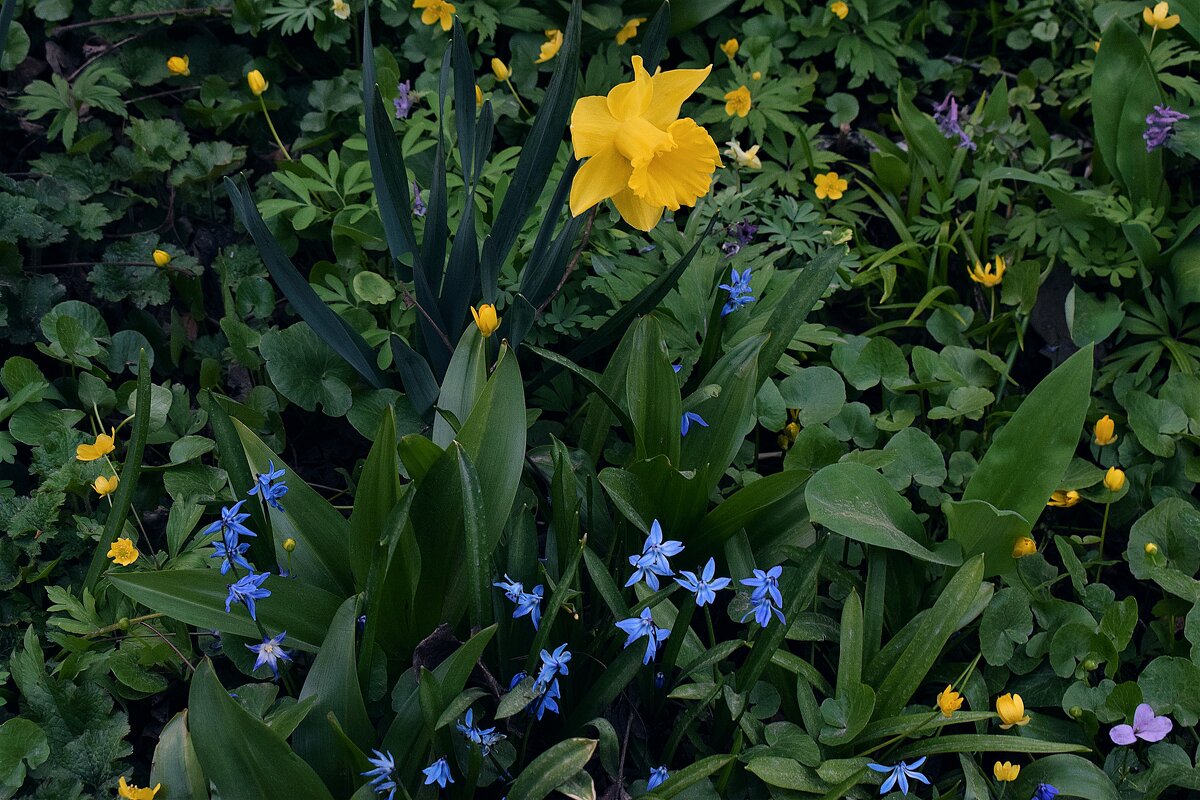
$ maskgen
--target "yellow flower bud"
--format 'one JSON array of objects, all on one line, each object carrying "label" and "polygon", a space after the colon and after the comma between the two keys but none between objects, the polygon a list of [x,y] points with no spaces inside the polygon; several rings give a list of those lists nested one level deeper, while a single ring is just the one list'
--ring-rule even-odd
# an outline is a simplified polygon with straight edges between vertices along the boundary
[{"label": "yellow flower bud", "polygon": [[251,71],[247,75],[247,83],[252,93],[256,96],[260,96],[268,88],[269,84],[259,70],[256,69]]},{"label": "yellow flower bud", "polygon": [[478,310],[472,307],[471,311],[477,326],[484,339],[489,337],[500,327],[500,317],[496,314],[496,309],[494,305],[485,303],[480,305]]},{"label": "yellow flower bud", "polygon": [[735,38],[731,38],[720,45],[720,48],[729,59],[733,59],[739,51],[740,47],[738,40]]},{"label": "yellow flower bud", "polygon": [[484,100],[483,94],[481,89],[477,83],[475,86],[475,96],[477,108],[482,107]]},{"label": "yellow flower bud", "polygon": [[115,475],[108,477],[101,475],[96,478],[92,486],[99,496],[103,497],[111,494],[116,491],[120,479]]},{"label": "yellow flower bud", "polygon": [[1014,726],[1024,726],[1030,722],[1030,718],[1025,712],[1022,697],[1018,694],[1005,694],[996,699],[996,711],[1001,720],[1001,728],[1006,730]]},{"label": "yellow flower bud", "polygon": [[1115,466],[1109,468],[1104,478],[1104,485],[1112,492],[1118,492],[1124,487],[1126,479],[1125,472]]},{"label": "yellow flower bud", "polygon": [[1020,766],[1007,761],[1002,763],[998,761],[995,762],[993,771],[996,779],[1002,782],[1010,782],[1016,780],[1020,771]]},{"label": "yellow flower bud", "polygon": [[762,79],[762,72],[758,70],[753,71],[751,76],[753,80],[757,81]]},{"label": "yellow flower bud", "polygon": [[286,552],[290,553],[294,551],[296,547],[296,540],[291,537],[287,537],[283,543],[283,548]]},{"label": "yellow flower bud", "polygon": [[1012,550],[1012,558],[1018,559],[1037,553],[1037,546],[1033,539],[1028,537],[1020,537],[1014,544]]},{"label": "yellow flower bud", "polygon": [[1149,542],[1144,545],[1144,553],[1148,556],[1154,556],[1159,552],[1159,548],[1157,544],[1153,542]]},{"label": "yellow flower bud", "polygon": [[1097,421],[1094,427],[1094,443],[1100,446],[1105,446],[1114,443],[1118,437],[1115,433],[1115,424],[1110,416],[1106,415]]},{"label": "yellow flower bud", "polygon": [[190,58],[186,55],[181,56],[173,56],[168,59],[166,65],[170,73],[179,76],[186,76],[190,75]]},{"label": "yellow flower bud", "polygon": [[952,685],[947,685],[945,689],[937,695],[937,704],[943,716],[948,718],[952,716],[954,712],[960,709],[963,703],[963,696],[958,692],[953,690]]},{"label": "yellow flower bud", "polygon": [[491,68],[497,80],[503,82],[509,80],[512,74],[511,69],[498,58],[491,58]]},{"label": "yellow flower bud", "polygon": [[172,259],[172,257],[167,251],[160,249],[153,250],[153,262],[159,267],[164,267],[168,265]]}]

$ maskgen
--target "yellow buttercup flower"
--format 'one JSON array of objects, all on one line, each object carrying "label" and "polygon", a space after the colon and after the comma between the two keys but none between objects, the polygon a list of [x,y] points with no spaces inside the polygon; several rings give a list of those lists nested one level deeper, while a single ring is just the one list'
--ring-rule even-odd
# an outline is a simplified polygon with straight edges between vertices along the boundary
[{"label": "yellow buttercup flower", "polygon": [[1109,468],[1104,478],[1104,485],[1112,492],[1118,492],[1124,487],[1126,480],[1126,475],[1122,470],[1114,466]]},{"label": "yellow buttercup flower", "polygon": [[545,63],[553,58],[557,55],[563,44],[564,38],[562,31],[558,29],[544,30],[547,41],[540,46],[539,55],[535,62],[537,64]]},{"label": "yellow buttercup flower", "polygon": [[841,199],[848,186],[848,182],[844,179],[840,178],[838,173],[833,171],[815,176],[814,180],[815,192],[817,198],[822,200],[827,199],[835,201]]},{"label": "yellow buttercup flower", "polygon": [[1170,15],[1169,3],[1165,2],[1159,2],[1153,8],[1147,7],[1143,9],[1143,19],[1146,24],[1152,27],[1156,30],[1168,30],[1179,24],[1181,20],[1179,15]]},{"label": "yellow buttercup flower", "polygon": [[351,11],[349,4],[344,0],[332,0],[332,4],[331,9],[334,15],[341,20],[345,20],[349,18]]},{"label": "yellow buttercup flower", "polygon": [[497,315],[495,305],[484,303],[477,309],[472,306],[471,311],[478,329],[484,338],[490,337],[500,326],[500,317]]},{"label": "yellow buttercup flower", "polygon": [[949,718],[953,715],[954,712],[960,709],[963,703],[963,696],[958,692],[953,690],[952,685],[947,685],[945,689],[937,695],[937,704],[943,716]]},{"label": "yellow buttercup flower", "polygon": [[1105,446],[1113,443],[1119,438],[1115,433],[1115,424],[1109,415],[1105,415],[1094,425],[1094,442],[1100,446]]},{"label": "yellow buttercup flower", "polygon": [[251,71],[247,75],[247,83],[252,93],[257,96],[261,96],[268,88],[269,84],[259,70],[256,69]]},{"label": "yellow buttercup flower", "polygon": [[1006,262],[1002,256],[997,256],[995,260],[995,266],[990,262],[983,264],[977,261],[974,266],[967,269],[971,280],[991,289],[1001,283],[1006,269]]},{"label": "yellow buttercup flower", "polygon": [[1006,730],[1015,726],[1024,726],[1030,722],[1030,718],[1025,712],[1023,701],[1019,694],[1005,694],[996,699],[996,710],[1002,722],[1000,727]]},{"label": "yellow buttercup flower", "polygon": [[115,447],[115,428],[110,435],[102,433],[97,436],[92,444],[83,444],[76,446],[76,460],[88,462],[100,459],[114,451]]},{"label": "yellow buttercup flower", "polygon": [[297,544],[295,539],[292,537],[287,537],[284,541],[282,546],[285,551],[289,553],[294,552]]},{"label": "yellow buttercup flower", "polygon": [[570,128],[575,158],[586,159],[573,180],[570,201],[572,214],[577,216],[610,197],[623,218],[635,228],[648,232],[657,224],[665,209],[677,210],[682,206],[691,206],[709,190],[713,173],[721,163],[717,146],[705,129],[689,118],[679,118],[681,104],[701,85],[713,67],[661,71],[652,76],[645,70],[641,56],[633,56],[634,80],[616,86],[605,96],[580,97],[572,113]]},{"label": "yellow buttercup flower", "polygon": [[1153,542],[1149,542],[1144,545],[1144,553],[1148,556],[1154,556],[1159,552],[1159,548],[1157,544]]},{"label": "yellow buttercup flower", "polygon": [[761,169],[762,164],[758,154],[761,145],[753,145],[747,150],[742,150],[739,143],[735,140],[730,140],[724,154],[735,160],[737,166],[756,170]]},{"label": "yellow buttercup flower", "polygon": [[1080,502],[1081,498],[1080,494],[1074,490],[1057,490],[1052,493],[1050,500],[1047,503],[1048,506],[1055,507],[1068,508],[1073,506]]},{"label": "yellow buttercup flower", "polygon": [[728,116],[737,116],[743,119],[748,113],[752,104],[751,94],[748,88],[744,84],[742,86],[725,94],[724,98],[726,102],[725,107]]},{"label": "yellow buttercup flower", "polygon": [[443,31],[450,31],[453,23],[453,16],[457,9],[452,3],[441,0],[414,0],[412,8],[422,10],[421,19],[422,23],[431,26],[439,23]]},{"label": "yellow buttercup flower", "polygon": [[641,24],[647,21],[647,17],[631,19],[627,21],[615,36],[615,40],[618,45],[623,45],[636,36],[638,28]]},{"label": "yellow buttercup flower", "polygon": [[121,537],[115,540],[107,553],[107,557],[111,558],[113,562],[121,566],[128,566],[135,562],[139,557],[139,553],[132,541],[128,538]]},{"label": "yellow buttercup flower", "polygon": [[483,93],[481,89],[477,83],[475,86],[475,95],[477,108],[482,107],[484,100]]},{"label": "yellow buttercup flower", "polygon": [[732,60],[736,55],[740,48],[739,41],[735,38],[731,38],[720,45],[720,48],[728,58]]},{"label": "yellow buttercup flower", "polygon": [[120,798],[127,800],[154,800],[154,797],[161,788],[161,782],[152,788],[141,788],[127,783],[125,777],[121,776],[119,780],[118,792]]},{"label": "yellow buttercup flower", "polygon": [[160,249],[155,249],[152,255],[154,263],[160,267],[165,267],[170,263],[172,256],[167,251]]},{"label": "yellow buttercup flower", "polygon": [[1002,782],[1010,782],[1016,780],[1020,771],[1020,766],[1007,761],[1002,763],[998,761],[994,764],[993,772],[996,779]]},{"label": "yellow buttercup flower", "polygon": [[1037,553],[1037,547],[1035,541],[1029,537],[1020,537],[1014,544],[1012,550],[1012,558],[1017,559],[1022,558]]},{"label": "yellow buttercup flower", "polygon": [[849,10],[848,4],[839,0],[835,0],[829,7],[830,12],[834,14],[839,19],[843,20],[847,17]]},{"label": "yellow buttercup flower", "polygon": [[1101,44],[1099,40],[1095,40],[1092,45],[1093,51],[1098,53]]},{"label": "yellow buttercup flower", "polygon": [[108,477],[101,475],[96,478],[92,486],[99,496],[104,497],[111,494],[116,491],[119,483],[119,478],[115,475]]},{"label": "yellow buttercup flower", "polygon": [[762,76],[762,71],[755,70],[751,75],[752,79],[756,81],[761,80]]},{"label": "yellow buttercup flower", "polygon": [[497,80],[502,82],[506,81],[511,77],[512,71],[501,59],[494,57],[491,60],[491,68],[493,73]]},{"label": "yellow buttercup flower", "polygon": [[168,59],[166,64],[168,71],[174,75],[181,76],[190,76],[190,58],[186,55],[182,56],[173,56]]}]

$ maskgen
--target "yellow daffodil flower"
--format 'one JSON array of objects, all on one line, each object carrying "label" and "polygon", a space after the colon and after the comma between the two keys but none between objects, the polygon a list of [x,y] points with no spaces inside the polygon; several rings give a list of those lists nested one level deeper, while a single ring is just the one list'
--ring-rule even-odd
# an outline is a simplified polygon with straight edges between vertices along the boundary
[{"label": "yellow daffodil flower", "polygon": [[1012,550],[1012,558],[1017,559],[1022,558],[1037,553],[1037,547],[1035,541],[1029,537],[1020,537],[1014,544]]},{"label": "yellow daffodil flower", "polygon": [[132,541],[128,538],[121,537],[115,540],[107,553],[107,557],[111,558],[115,564],[122,566],[128,566],[134,563],[139,557],[139,553]]},{"label": "yellow daffodil flower", "polygon": [[332,0],[331,10],[336,17],[342,20],[348,19],[351,13],[350,5],[344,0]]},{"label": "yellow daffodil flower", "polygon": [[1006,262],[1002,256],[996,256],[995,261],[995,266],[990,262],[983,264],[977,261],[974,266],[967,269],[971,280],[991,289],[1000,284],[1006,270]]},{"label": "yellow daffodil flower", "polygon": [[739,41],[735,38],[731,38],[720,45],[720,48],[728,58],[732,60],[736,55],[740,48]]},{"label": "yellow daffodil flower", "polygon": [[412,8],[422,10],[421,23],[431,26],[439,23],[442,29],[447,32],[451,30],[453,23],[453,15],[457,12],[454,4],[440,0],[414,0]]},{"label": "yellow daffodil flower", "polygon": [[840,177],[837,172],[831,171],[827,173],[815,176],[814,180],[815,192],[817,198],[822,200],[827,199],[835,201],[841,199],[848,187],[848,182]]},{"label": "yellow daffodil flower", "polygon": [[1025,712],[1023,701],[1019,694],[1006,694],[996,699],[996,710],[1002,722],[1000,727],[1006,730],[1015,726],[1024,726],[1030,722],[1030,718]]},{"label": "yellow daffodil flower", "polygon": [[1143,19],[1146,24],[1157,30],[1168,30],[1174,27],[1180,23],[1181,19],[1179,15],[1170,15],[1170,10],[1169,3],[1165,2],[1158,2],[1153,8],[1147,7],[1143,9]]},{"label": "yellow daffodil flower", "polygon": [[1114,466],[1109,468],[1104,478],[1104,486],[1112,492],[1118,492],[1124,487],[1126,480],[1126,475],[1122,470]]},{"label": "yellow daffodil flower", "polygon": [[134,785],[128,784],[124,776],[119,779],[118,793],[119,791],[119,797],[125,800],[154,800],[154,797],[161,788],[161,782],[152,788],[140,788]]},{"label": "yellow daffodil flower", "polygon": [[256,96],[261,96],[270,85],[259,70],[256,69],[251,71],[247,75],[247,83],[252,93]]},{"label": "yellow daffodil flower", "polygon": [[958,692],[953,690],[952,685],[947,685],[945,689],[937,695],[937,704],[943,716],[950,719],[954,712],[960,709],[963,703],[963,696]]},{"label": "yellow daffodil flower", "polygon": [[179,76],[190,76],[190,58],[186,55],[182,56],[173,56],[168,59],[166,65],[169,72],[174,75]]},{"label": "yellow daffodil flower", "polygon": [[540,46],[539,55],[535,62],[537,64],[545,63],[554,58],[561,49],[564,39],[562,31],[558,29],[550,29],[544,31],[547,41]]},{"label": "yellow daffodil flower", "polygon": [[638,28],[641,24],[647,21],[647,18],[636,18],[628,20],[615,36],[615,40],[618,45],[623,45],[636,36]]},{"label": "yellow daffodil flower", "polygon": [[76,460],[88,462],[100,459],[114,451],[115,447],[115,428],[110,435],[102,433],[97,436],[92,444],[83,444],[76,446]]},{"label": "yellow daffodil flower", "polygon": [[1094,425],[1094,443],[1100,446],[1106,446],[1117,441],[1118,437],[1115,433],[1115,424],[1109,415],[1105,415]]},{"label": "yellow daffodil flower", "polygon": [[116,491],[119,483],[119,478],[115,475],[108,477],[101,475],[96,478],[92,486],[99,496],[104,497],[109,495]]},{"label": "yellow daffodil flower", "polygon": [[844,20],[847,16],[849,12],[849,6],[841,0],[836,0],[829,5],[829,11],[833,14],[840,20]]},{"label": "yellow daffodil flower", "polygon": [[1081,498],[1080,494],[1074,490],[1057,490],[1052,493],[1050,500],[1046,504],[1052,507],[1068,508],[1073,506],[1080,502]]},{"label": "yellow daffodil flower", "polygon": [[475,96],[477,108],[482,107],[484,100],[483,93],[481,89],[477,83],[475,86]]},{"label": "yellow daffodil flower", "polygon": [[167,251],[160,249],[155,249],[152,255],[154,263],[159,267],[165,267],[170,263],[172,256]]},{"label": "yellow daffodil flower", "polygon": [[744,84],[742,86],[725,94],[724,98],[726,102],[725,107],[727,115],[732,117],[736,115],[740,118],[747,116],[752,104],[751,94],[748,88]]},{"label": "yellow daffodil flower", "polygon": [[761,145],[753,145],[747,150],[742,150],[739,143],[735,140],[730,140],[724,154],[735,160],[737,166],[757,170],[762,168],[762,164],[758,154]]},{"label": "yellow daffodil flower", "polygon": [[511,77],[512,73],[511,69],[499,58],[493,57],[491,60],[491,68],[494,75],[498,81],[502,82],[506,81]]},{"label": "yellow daffodil flower", "polygon": [[1016,780],[1020,771],[1020,766],[1007,761],[1002,763],[998,761],[994,764],[993,772],[996,779],[1002,782],[1010,782]]},{"label": "yellow daffodil flower", "polygon": [[497,315],[495,305],[483,303],[478,309],[472,307],[471,311],[478,329],[484,338],[490,337],[500,326],[500,317]]},{"label": "yellow daffodil flower", "polygon": [[710,189],[712,174],[721,163],[717,146],[706,130],[690,118],[679,118],[681,104],[700,86],[713,68],[660,71],[652,77],[645,69],[641,56],[633,56],[634,80],[616,86],[605,96],[580,97],[572,113],[570,128],[575,158],[586,159],[573,180],[570,201],[572,214],[577,216],[610,197],[623,218],[634,227],[647,232],[657,224],[665,209],[677,210],[682,206],[691,206]]}]

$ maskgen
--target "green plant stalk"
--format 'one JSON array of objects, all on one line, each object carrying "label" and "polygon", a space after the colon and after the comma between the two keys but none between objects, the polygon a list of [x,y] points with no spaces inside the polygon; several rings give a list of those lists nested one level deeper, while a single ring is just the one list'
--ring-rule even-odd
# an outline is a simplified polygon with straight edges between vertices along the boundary
[{"label": "green plant stalk", "polygon": [[524,113],[531,116],[531,113],[525,105],[517,92],[510,79],[505,79],[504,82],[508,87],[512,93],[518,104]]},{"label": "green plant stalk", "polygon": [[1095,582],[1100,581],[1103,566],[1104,554],[1104,548],[1111,504],[1106,502],[1100,534],[1100,539],[1098,553],[1098,561]]},{"label": "green plant stalk", "polygon": [[276,143],[287,160],[292,160],[292,158],[277,132],[263,98],[259,93],[258,98],[265,118],[272,135]]}]

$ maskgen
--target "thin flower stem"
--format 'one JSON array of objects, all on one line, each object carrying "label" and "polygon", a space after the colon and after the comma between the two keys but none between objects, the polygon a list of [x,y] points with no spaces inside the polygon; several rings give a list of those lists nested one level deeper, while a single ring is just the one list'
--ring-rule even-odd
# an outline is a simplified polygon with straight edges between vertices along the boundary
[{"label": "thin flower stem", "polygon": [[517,92],[510,79],[506,79],[504,82],[508,87],[524,113],[531,116],[531,113],[525,105]]},{"label": "thin flower stem", "polygon": [[273,138],[287,160],[293,160],[277,132],[265,103],[263,97],[260,93],[258,97],[260,104]]},{"label": "thin flower stem", "polygon": [[1104,547],[1111,503],[1106,503],[1100,534],[1099,551],[1098,550],[1099,562],[1097,565],[1096,578],[1096,582],[1100,581],[1103,566],[1104,556]]},{"label": "thin flower stem", "polygon": [[710,649],[716,647],[717,643],[714,626],[711,614],[710,608],[707,604],[704,608],[705,618],[709,641],[710,645]]},{"label": "thin flower stem", "polygon": [[[90,639],[110,633],[121,629],[122,625],[118,622],[85,634],[83,639]],[[157,619],[165,615],[161,613],[153,613],[151,614],[137,617],[127,620],[128,624],[138,624],[150,620]]]},{"label": "thin flower stem", "polygon": [[145,627],[164,641],[187,666],[191,672],[195,673],[195,667],[182,653],[169,638],[145,621],[140,621],[139,624]]}]

